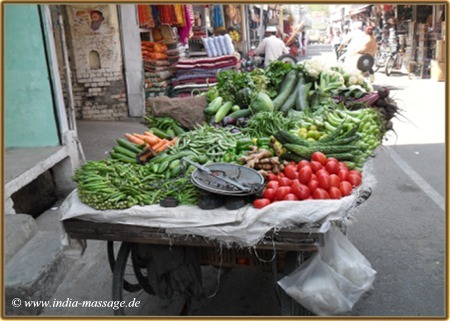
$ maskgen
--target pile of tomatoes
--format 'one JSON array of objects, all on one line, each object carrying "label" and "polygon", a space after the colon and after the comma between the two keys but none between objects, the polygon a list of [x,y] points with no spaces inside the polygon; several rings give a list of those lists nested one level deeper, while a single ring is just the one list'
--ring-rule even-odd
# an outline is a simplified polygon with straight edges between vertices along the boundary
[{"label": "pile of tomatoes", "polygon": [[362,175],[360,171],[356,170],[349,170],[344,162],[341,162],[320,152],[315,152],[312,156],[311,161],[303,160],[298,163],[292,162],[285,167],[284,171],[277,175],[269,173],[268,182],[263,192],[263,197],[256,199],[253,203],[254,208],[262,208],[274,202],[281,201],[297,201],[317,199],[340,199],[351,194],[354,187],[359,186],[362,181]]}]

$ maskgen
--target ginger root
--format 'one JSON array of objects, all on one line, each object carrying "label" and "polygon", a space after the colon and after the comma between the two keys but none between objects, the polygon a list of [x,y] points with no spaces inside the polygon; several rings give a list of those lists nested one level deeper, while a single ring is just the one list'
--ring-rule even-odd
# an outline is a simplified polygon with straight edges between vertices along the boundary
[{"label": "ginger root", "polygon": [[247,155],[248,156],[243,156],[239,158],[239,162],[240,161],[244,162],[247,167],[251,168],[255,168],[255,167],[261,160],[265,158],[269,158],[272,156],[271,152],[265,149],[258,149],[258,147],[254,146],[252,146],[252,148]]}]

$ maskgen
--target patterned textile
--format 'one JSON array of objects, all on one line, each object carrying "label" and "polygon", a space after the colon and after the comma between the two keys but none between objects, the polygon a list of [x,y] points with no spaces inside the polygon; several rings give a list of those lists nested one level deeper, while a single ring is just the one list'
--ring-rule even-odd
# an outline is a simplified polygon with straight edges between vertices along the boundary
[{"label": "patterned textile", "polygon": [[238,64],[238,58],[233,55],[225,55],[225,56],[206,58],[186,58],[180,59],[176,65],[178,69],[204,68],[206,69],[217,68],[222,68],[226,67],[235,66]]}]

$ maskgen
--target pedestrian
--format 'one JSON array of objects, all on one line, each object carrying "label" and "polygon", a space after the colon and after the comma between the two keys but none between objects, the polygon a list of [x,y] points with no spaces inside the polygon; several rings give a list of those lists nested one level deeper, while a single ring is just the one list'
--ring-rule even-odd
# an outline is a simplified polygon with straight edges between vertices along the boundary
[{"label": "pedestrian", "polygon": [[332,36],[332,43],[336,56],[336,60],[338,60],[340,55],[340,51],[338,50],[342,41],[342,35],[340,30],[338,28]]},{"label": "pedestrian", "polygon": [[363,54],[369,54],[374,57],[378,50],[378,47],[377,42],[373,34],[373,26],[369,26],[365,28],[365,34],[363,38],[362,37],[361,45],[357,53],[358,54],[362,55]]},{"label": "pedestrian", "polygon": [[344,54],[340,57],[340,61],[343,61],[345,65],[350,65],[350,67],[354,68],[356,67],[356,63],[353,64],[353,59],[357,52],[361,47],[361,42],[365,33],[361,29],[361,24],[355,21],[352,25],[352,29],[342,40],[338,50],[342,50],[346,45],[346,50]]},{"label": "pedestrian", "polygon": [[298,38],[299,43],[302,54],[305,57],[308,43],[308,33],[309,31],[312,27],[312,22],[307,9],[305,6],[300,6],[300,24]]},{"label": "pedestrian", "polygon": [[284,42],[276,36],[278,32],[276,26],[268,26],[266,30],[266,36],[263,40],[254,51],[254,54],[258,55],[263,54],[265,55],[264,66],[267,67],[272,60],[277,60],[281,55],[289,53],[289,51]]}]

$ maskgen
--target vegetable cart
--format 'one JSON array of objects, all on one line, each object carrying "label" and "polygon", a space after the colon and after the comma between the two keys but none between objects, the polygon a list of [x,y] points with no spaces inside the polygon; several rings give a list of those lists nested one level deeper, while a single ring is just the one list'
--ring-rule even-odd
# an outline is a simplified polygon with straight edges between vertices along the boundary
[{"label": "vegetable cart", "polygon": [[[238,244],[226,247],[219,241],[215,241],[202,236],[168,233],[166,229],[158,227],[133,225],[129,225],[126,221],[109,223],[107,219],[103,222],[76,218],[63,219],[63,224],[66,232],[71,238],[82,239],[103,240],[107,241],[108,258],[112,272],[112,301],[123,301],[125,295],[131,294],[131,298],[137,291],[144,291],[150,295],[157,295],[149,281],[148,276],[151,272],[147,269],[146,254],[149,248],[157,246],[165,246],[167,251],[177,248],[187,248],[194,251],[197,265],[213,266],[224,271],[234,267],[247,268],[255,268],[272,271],[275,284],[280,275],[287,275],[316,252],[319,246],[323,245],[326,232],[321,223],[308,223],[294,224],[288,227],[277,229],[272,228],[252,247],[245,248]],[[311,313],[285,294],[283,290],[275,285],[282,315],[311,315]],[[359,191],[353,203],[358,205],[365,201],[370,195],[370,188]],[[188,313],[192,298],[186,294],[186,300],[180,314],[184,316]],[[125,306],[113,311],[117,315],[126,315],[129,310]],[[195,207],[190,210],[196,211]]]},{"label": "vegetable cart", "polygon": [[[368,162],[392,125],[391,119],[400,112],[385,86],[375,90],[362,76],[360,71],[349,71],[339,67],[328,67],[319,61],[307,61],[294,65],[274,61],[264,70],[256,69],[250,73],[227,70],[217,72],[217,85],[210,88],[205,94],[190,98],[158,99],[152,101],[152,112],[145,117],[149,130],[142,133],[125,134],[125,138],[118,139],[110,158],[85,164],[74,174],[78,189],[64,202],[63,219],[67,233],[73,238],[108,240],[108,254],[113,274],[113,299],[121,301],[125,292],[141,291],[167,298],[175,291],[188,297],[185,313],[191,300],[202,296],[200,265],[208,265],[226,269],[241,266],[271,269],[277,281],[278,272],[287,275],[315,252],[320,253],[330,221],[344,226],[354,208],[367,198],[374,183]],[[283,315],[306,313],[295,300],[278,290]],[[191,279],[186,283],[182,277],[172,275],[170,269],[181,257]],[[221,196],[212,201],[203,199],[200,190]],[[133,276],[124,275],[129,261]],[[255,172],[254,180],[242,179]],[[240,168],[226,174],[225,168]],[[123,307],[115,313],[127,314]],[[115,254],[114,247],[121,243],[119,251]],[[172,199],[172,204],[162,204],[167,199]],[[166,272],[174,278],[163,279]],[[167,253],[177,253],[171,259]],[[310,304],[308,309],[316,311],[314,306]],[[332,315],[333,307],[326,312]],[[225,199],[224,204],[215,202]]]}]

